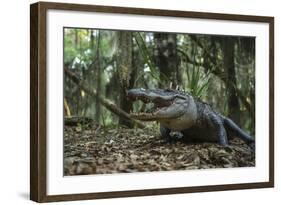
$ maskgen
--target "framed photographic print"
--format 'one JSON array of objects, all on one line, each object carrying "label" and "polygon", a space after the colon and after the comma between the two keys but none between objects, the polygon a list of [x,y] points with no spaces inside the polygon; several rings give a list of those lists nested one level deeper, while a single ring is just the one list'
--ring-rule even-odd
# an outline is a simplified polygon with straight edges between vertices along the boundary
[{"label": "framed photographic print", "polygon": [[274,21],[273,17],[132,8],[40,2],[31,5],[30,27],[31,97],[30,111],[31,123],[30,156],[30,195],[32,201],[43,202],[168,194],[274,187]]}]

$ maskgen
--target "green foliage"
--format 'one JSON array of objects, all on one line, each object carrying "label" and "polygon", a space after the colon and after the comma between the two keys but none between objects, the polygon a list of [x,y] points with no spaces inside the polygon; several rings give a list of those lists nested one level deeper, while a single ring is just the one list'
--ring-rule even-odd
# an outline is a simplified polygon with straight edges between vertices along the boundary
[{"label": "green foliage", "polygon": [[161,84],[162,84],[161,79],[160,81],[160,76],[169,81],[168,77],[158,71],[157,70],[156,66],[153,61],[151,56],[153,55],[151,54],[150,54],[148,49],[146,45],[146,43],[142,36],[140,32],[134,32],[134,34],[133,36],[136,41],[137,44],[139,48],[145,63],[147,65],[150,70],[149,74]]},{"label": "green foliage", "polygon": [[64,37],[65,35],[64,42],[64,63],[66,64],[70,64],[73,68],[76,67],[81,68],[83,67],[87,69],[91,62],[93,55],[93,51],[90,47],[90,34],[87,29],[65,29],[64,32]]},{"label": "green foliage", "polygon": [[208,91],[210,79],[211,79],[211,75],[210,72],[206,73],[201,72],[199,66],[193,66],[191,69],[187,69],[187,76],[188,80],[187,87],[186,89],[194,96],[198,97],[199,98],[206,97]]}]

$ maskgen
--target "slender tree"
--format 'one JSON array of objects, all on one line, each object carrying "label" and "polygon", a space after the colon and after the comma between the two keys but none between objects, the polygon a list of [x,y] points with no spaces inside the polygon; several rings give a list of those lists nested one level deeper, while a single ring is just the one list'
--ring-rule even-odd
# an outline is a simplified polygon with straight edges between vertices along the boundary
[{"label": "slender tree", "polygon": [[101,51],[100,46],[101,38],[100,31],[98,31],[97,42],[96,59],[97,60],[96,64],[97,69],[96,76],[96,87],[99,92],[97,92],[95,107],[95,112],[96,110],[95,117],[97,122],[101,121],[100,120],[101,110],[99,99],[100,99],[101,89],[101,58],[100,53]]},{"label": "slender tree", "polygon": [[[118,41],[117,62],[117,69],[120,86],[119,87],[119,94],[120,92],[119,98],[120,108],[126,112],[128,112],[131,110],[132,104],[127,98],[126,96],[126,92],[130,87],[130,82],[132,75],[131,76],[132,70],[132,59],[133,61],[132,50],[133,47],[132,42],[132,32],[119,31],[117,35],[118,35]],[[133,127],[132,123],[124,118],[119,118],[119,124],[121,125],[125,125],[129,127]]]},{"label": "slender tree", "polygon": [[160,72],[161,85],[162,84],[163,84],[168,87],[169,83],[171,83],[176,86],[178,82],[177,77],[179,63],[179,59],[177,55],[177,35],[175,34],[161,33],[154,33],[155,47],[156,47],[154,53],[155,63],[158,68]]},{"label": "slender tree", "polygon": [[223,65],[224,71],[226,75],[226,89],[227,95],[228,109],[228,113],[231,118],[238,123],[239,123],[239,102],[237,93],[236,89],[237,89],[236,77],[235,64],[235,40],[231,37],[227,37],[229,36],[222,38],[222,43],[223,61]]}]

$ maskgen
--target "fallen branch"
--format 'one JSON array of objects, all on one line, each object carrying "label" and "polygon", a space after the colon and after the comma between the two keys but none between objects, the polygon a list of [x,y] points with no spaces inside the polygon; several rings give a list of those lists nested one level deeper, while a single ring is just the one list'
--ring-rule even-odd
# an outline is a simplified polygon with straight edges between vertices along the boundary
[{"label": "fallen branch", "polygon": [[129,114],[118,107],[112,102],[109,100],[99,95],[98,97],[96,90],[89,88],[83,80],[79,79],[79,77],[74,73],[69,70],[70,69],[64,68],[65,74],[76,84],[84,91],[90,96],[98,98],[99,102],[106,108],[113,113],[119,116],[120,117],[122,117],[127,120],[133,122],[136,126],[140,128],[144,128],[145,126],[144,124],[139,121],[132,118],[131,118]]}]

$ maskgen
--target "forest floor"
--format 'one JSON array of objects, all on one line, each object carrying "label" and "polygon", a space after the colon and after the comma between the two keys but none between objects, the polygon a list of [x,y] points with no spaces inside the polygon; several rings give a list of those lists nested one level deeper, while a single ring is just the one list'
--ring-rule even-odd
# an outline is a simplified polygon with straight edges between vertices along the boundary
[{"label": "forest floor", "polygon": [[127,129],[125,128],[105,129],[99,126],[84,127],[78,126],[65,126],[64,131],[64,175],[71,175],[97,174],[116,173],[125,173],[134,172],[157,171],[202,169],[217,168],[248,167],[255,166],[255,155],[247,145],[242,141],[238,139],[234,139],[230,141],[230,146],[224,148],[214,143],[188,143],[180,141],[169,143],[165,141],[160,137],[160,133],[150,128],[140,129]]}]

